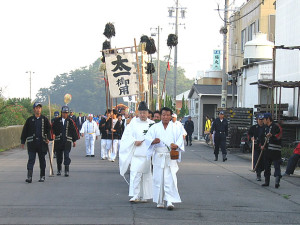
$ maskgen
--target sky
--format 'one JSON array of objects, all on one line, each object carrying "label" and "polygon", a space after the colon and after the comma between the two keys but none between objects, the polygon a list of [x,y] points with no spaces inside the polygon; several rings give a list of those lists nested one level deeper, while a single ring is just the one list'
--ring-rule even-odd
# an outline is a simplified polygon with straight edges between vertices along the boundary
[{"label": "sky", "polygon": [[[162,28],[160,38],[160,59],[163,60],[163,56],[168,55],[169,51],[166,43],[168,35],[175,32],[174,24],[175,18],[168,18],[168,7],[175,7],[175,0],[153,0],[149,1],[143,0],[54,0],[0,0],[0,28],[1,32],[0,39],[0,88],[2,88],[4,97],[8,98],[17,97],[29,97],[30,91],[29,73],[25,71],[32,71],[32,98],[34,98],[40,88],[49,87],[54,77],[60,74],[92,64],[101,54],[102,44],[106,39],[103,34],[106,23],[110,22],[114,23],[116,34],[112,39],[112,47],[125,47],[134,45],[134,38],[139,42],[141,35],[149,35],[156,31],[149,28]],[[209,70],[212,60],[214,49],[221,49],[223,38],[219,31],[223,23],[216,10],[218,2],[221,8],[224,8],[224,0],[179,0],[179,7],[186,7],[186,19],[179,19],[180,26],[178,32],[178,66],[184,68],[186,77],[192,79],[196,77],[198,71]],[[230,0],[232,7],[241,5],[247,0]],[[157,46],[157,37],[154,38]]]}]

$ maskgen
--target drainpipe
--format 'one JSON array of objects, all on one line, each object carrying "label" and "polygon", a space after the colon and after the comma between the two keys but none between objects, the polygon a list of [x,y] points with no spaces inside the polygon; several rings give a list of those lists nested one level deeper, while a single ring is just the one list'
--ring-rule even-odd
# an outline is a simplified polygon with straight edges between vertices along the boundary
[{"label": "drainpipe", "polygon": [[200,118],[201,118],[200,114],[200,110],[201,106],[200,108],[202,94],[197,95],[199,96],[198,99],[198,121],[197,125],[198,129],[196,130],[198,130],[197,135],[197,139],[200,140]]}]

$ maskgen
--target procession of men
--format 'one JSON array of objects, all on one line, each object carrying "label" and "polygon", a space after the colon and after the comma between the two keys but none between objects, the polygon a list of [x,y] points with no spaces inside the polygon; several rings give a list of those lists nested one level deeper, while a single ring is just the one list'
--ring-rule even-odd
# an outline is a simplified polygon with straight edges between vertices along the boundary
[{"label": "procession of men", "polygon": [[[76,141],[84,136],[86,157],[95,157],[95,142],[101,138],[99,153],[100,159],[114,162],[118,157],[120,174],[129,185],[128,194],[132,203],[147,202],[151,199],[157,204],[157,208],[166,208],[171,211],[175,208],[174,203],[180,203],[181,201],[177,184],[177,172],[179,168],[178,164],[181,160],[181,155],[185,150],[185,139],[188,134],[183,126],[177,119],[177,115],[167,106],[151,114],[145,101],[139,103],[136,115],[132,118],[125,114],[123,109],[119,111],[115,109],[107,109],[104,116],[97,122],[93,120],[93,114],[89,114],[85,120],[81,115],[77,118],[67,106],[62,106],[60,116],[58,111],[55,112],[55,118],[50,122],[42,113],[42,104],[38,102],[34,103],[33,108],[34,116],[28,118],[24,126],[21,138],[21,143],[23,148],[26,141],[28,152],[27,175],[26,183],[32,183],[33,169],[37,153],[40,164],[40,177],[39,182],[45,182],[45,172],[46,164],[45,155],[49,152],[48,144],[52,139],[56,155],[57,175],[61,177],[64,163],[64,176],[69,177],[71,160],[70,154],[72,148],[76,147]],[[249,130],[249,135],[254,144],[253,170],[257,176],[257,181],[261,181],[261,174],[264,170],[265,183],[261,186],[269,186],[272,161],[275,168],[275,187],[279,189],[281,176],[280,166],[281,154],[281,140],[282,130],[280,126],[273,121],[270,113],[257,115],[257,124],[252,126]],[[225,139],[228,134],[228,123],[221,109],[218,117],[212,124],[210,133],[214,135],[214,147],[215,161],[218,161],[219,146],[222,150],[223,162],[227,161],[227,155]],[[185,125],[191,123],[190,116]],[[129,171],[129,181],[125,178]],[[54,163],[50,161],[52,168]]]}]

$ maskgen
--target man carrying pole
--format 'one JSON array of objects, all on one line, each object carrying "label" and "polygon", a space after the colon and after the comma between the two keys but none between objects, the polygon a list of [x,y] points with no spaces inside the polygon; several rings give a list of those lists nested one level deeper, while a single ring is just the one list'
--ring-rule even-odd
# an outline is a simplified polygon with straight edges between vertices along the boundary
[{"label": "man carrying pole", "polygon": [[271,173],[271,166],[272,162],[274,163],[275,173],[274,171],[275,181],[275,188],[279,188],[280,184],[281,172],[280,166],[281,162],[281,143],[282,131],[281,127],[277,124],[275,124],[272,118],[272,114],[270,113],[265,113],[264,116],[264,123],[266,126],[265,131],[265,135],[268,140],[266,146],[262,147],[262,149],[264,152],[264,160],[265,170],[264,174],[265,178],[265,183],[261,185],[264,186],[269,186]]},{"label": "man carrying pole", "polygon": [[[265,133],[264,135],[265,130],[265,126],[263,122],[264,116],[263,114],[259,114],[257,117],[257,124],[250,127],[250,129],[248,133],[250,138],[251,138],[252,143],[254,143],[253,162],[253,167],[252,169],[256,168],[256,173],[257,177],[256,179],[257,181],[261,181],[261,173],[264,169],[264,165],[263,160],[258,161],[259,156],[261,152],[261,148],[264,144],[264,139]],[[255,165],[258,164],[257,166]]]},{"label": "man carrying pole", "polygon": [[69,177],[69,166],[71,162],[71,160],[69,156],[73,141],[73,147],[76,147],[76,141],[80,138],[75,125],[74,121],[68,117],[69,111],[69,107],[67,106],[63,106],[61,112],[61,117],[57,118],[54,122],[52,126],[54,141],[55,139],[54,143],[55,151],[57,155],[57,176],[61,175],[62,166],[62,162],[64,161],[65,169],[65,177]]}]

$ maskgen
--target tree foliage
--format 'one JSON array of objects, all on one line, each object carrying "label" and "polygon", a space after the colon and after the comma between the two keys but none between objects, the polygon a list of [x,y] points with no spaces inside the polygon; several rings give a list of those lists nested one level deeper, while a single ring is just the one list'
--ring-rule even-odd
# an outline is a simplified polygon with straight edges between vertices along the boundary
[{"label": "tree foliage", "polygon": [[183,95],[182,100],[182,107],[179,114],[179,117],[183,118],[184,116],[188,115],[189,111],[188,112],[188,107],[184,97]]}]

